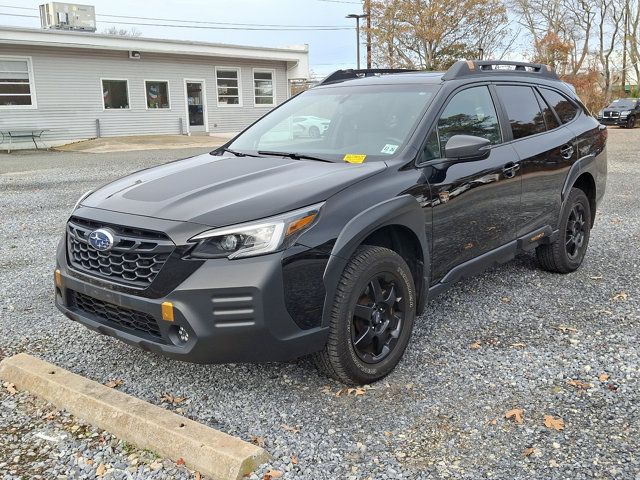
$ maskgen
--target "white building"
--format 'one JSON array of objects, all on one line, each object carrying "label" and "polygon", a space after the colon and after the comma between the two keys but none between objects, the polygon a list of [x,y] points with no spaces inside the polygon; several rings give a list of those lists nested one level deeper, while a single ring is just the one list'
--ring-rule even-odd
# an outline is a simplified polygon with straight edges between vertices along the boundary
[{"label": "white building", "polygon": [[0,27],[0,131],[46,129],[43,139],[50,146],[102,136],[193,133],[199,132],[212,134],[237,132],[289,97],[290,80],[309,78],[308,46],[269,48],[159,39],[122,37],[71,31]]}]

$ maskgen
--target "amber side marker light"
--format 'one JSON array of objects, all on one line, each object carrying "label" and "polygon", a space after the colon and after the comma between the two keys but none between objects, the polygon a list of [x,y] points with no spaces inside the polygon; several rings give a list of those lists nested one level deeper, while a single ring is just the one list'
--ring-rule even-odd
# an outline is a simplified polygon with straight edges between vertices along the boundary
[{"label": "amber side marker light", "polygon": [[61,271],[58,269],[56,269],[54,273],[55,280],[55,284],[58,288],[62,288],[62,280]]},{"label": "amber side marker light", "polygon": [[289,224],[286,231],[286,236],[290,235],[312,223],[315,218],[317,214],[313,213],[301,218],[294,221]]},{"label": "amber side marker light", "polygon": [[175,321],[174,320],[174,313],[173,306],[172,302],[164,302],[161,304],[162,316],[163,320],[171,322]]}]

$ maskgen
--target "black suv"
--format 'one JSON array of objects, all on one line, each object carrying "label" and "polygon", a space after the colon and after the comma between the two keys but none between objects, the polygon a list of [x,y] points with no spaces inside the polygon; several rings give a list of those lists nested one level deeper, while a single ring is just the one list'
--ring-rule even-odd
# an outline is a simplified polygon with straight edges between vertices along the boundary
[{"label": "black suv", "polygon": [[640,115],[640,99],[632,98],[615,99],[613,102],[598,113],[598,120],[601,124],[608,125],[616,125],[625,128],[634,128]]},{"label": "black suv", "polygon": [[[514,62],[460,61],[444,73],[373,70],[335,72],[316,87],[283,103],[216,151],[138,172],[82,196],[71,216],[57,254],[56,303],[66,316],[99,332],[176,359],[202,363],[284,361],[311,353],[320,370],[348,384],[378,381],[395,367],[407,346],[416,317],[422,312],[427,301],[461,279],[534,248],[543,269],[564,273],[575,271],[584,259],[597,206],[605,191],[607,132],[547,66]],[[293,117],[312,116],[329,121],[321,138],[295,135]]]}]

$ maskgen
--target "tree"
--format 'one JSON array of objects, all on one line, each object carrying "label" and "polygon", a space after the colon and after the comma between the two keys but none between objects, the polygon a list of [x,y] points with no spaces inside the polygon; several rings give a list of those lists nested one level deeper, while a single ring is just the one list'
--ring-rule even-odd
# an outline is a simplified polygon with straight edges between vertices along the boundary
[{"label": "tree", "polygon": [[477,58],[480,48],[486,56],[491,56],[500,48],[509,32],[509,27],[505,5],[499,0],[371,0],[371,31],[373,62],[376,66],[395,68],[399,67],[431,70],[447,68],[459,58]]},{"label": "tree", "polygon": [[134,27],[130,28],[131,29],[116,26],[112,26],[107,29],[103,30],[101,33],[105,35],[119,36],[128,37],[139,37],[142,33],[138,29]]}]

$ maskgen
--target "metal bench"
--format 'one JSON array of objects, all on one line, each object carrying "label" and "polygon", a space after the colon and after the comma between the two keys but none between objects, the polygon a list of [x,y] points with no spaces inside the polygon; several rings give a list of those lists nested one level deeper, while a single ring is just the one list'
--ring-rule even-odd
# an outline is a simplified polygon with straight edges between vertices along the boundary
[{"label": "metal bench", "polygon": [[0,131],[0,133],[2,136],[2,140],[0,143],[4,142],[6,137],[10,138],[7,152],[11,153],[13,143],[13,139],[22,138],[31,138],[37,150],[39,150],[39,147],[36,141],[36,139],[42,140],[42,135],[50,130],[48,129],[18,129],[14,130],[8,130]]}]

